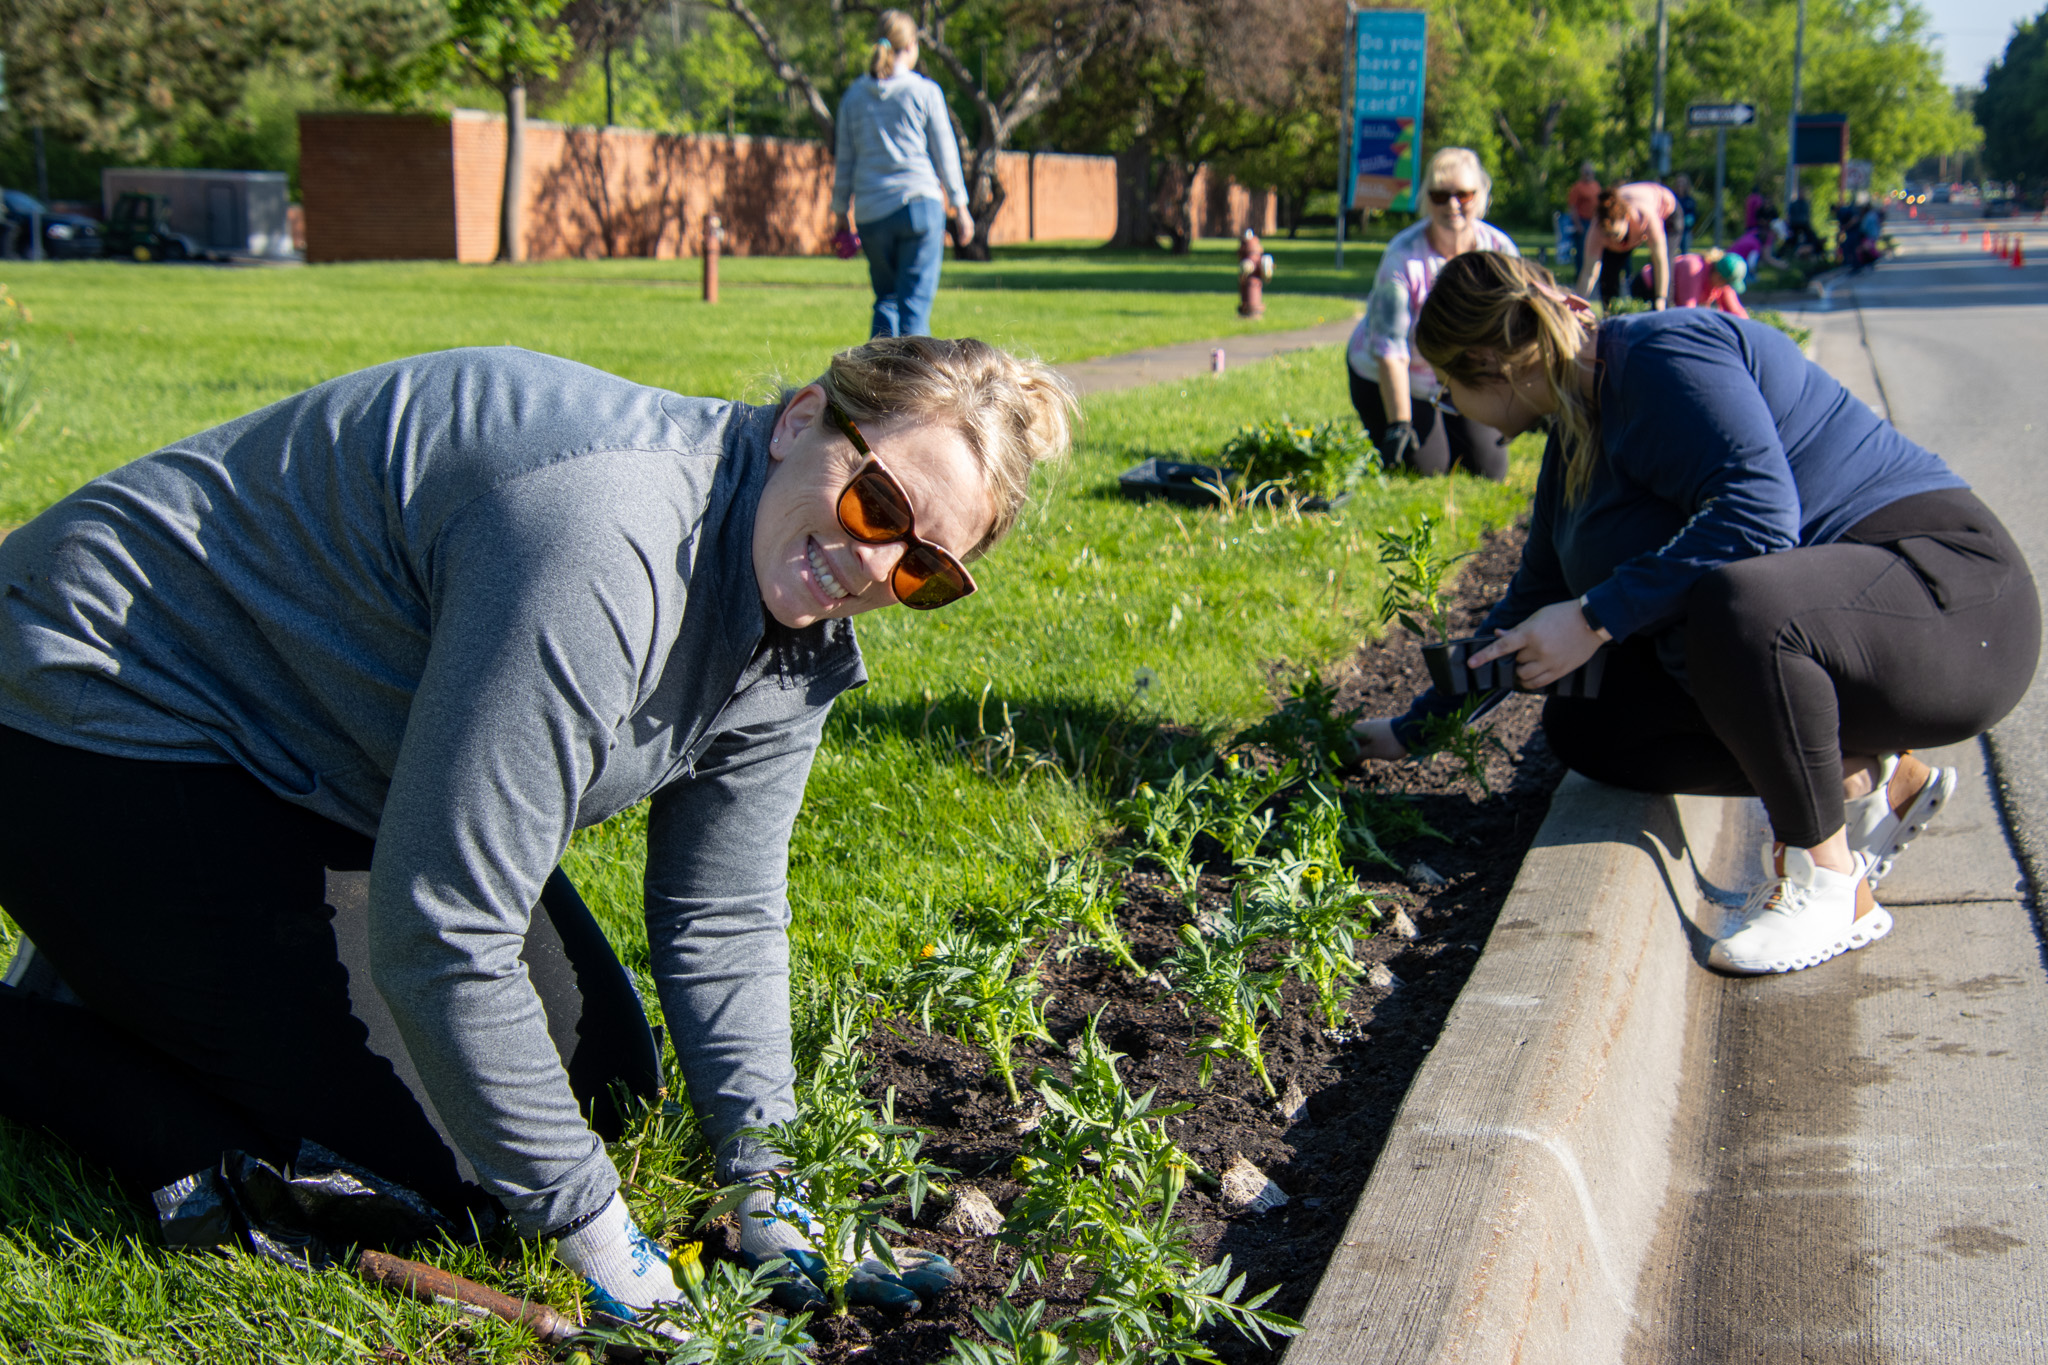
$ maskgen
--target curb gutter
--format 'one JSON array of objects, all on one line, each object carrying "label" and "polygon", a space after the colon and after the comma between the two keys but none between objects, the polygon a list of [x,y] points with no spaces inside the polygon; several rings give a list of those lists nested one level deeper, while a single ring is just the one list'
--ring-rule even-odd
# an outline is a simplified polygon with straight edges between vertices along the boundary
[{"label": "curb gutter", "polygon": [[1688,977],[1697,970],[1687,914],[1733,880],[1747,826],[1740,802],[1708,798],[1664,798],[1619,791],[1571,774],[1561,784],[1481,957],[1413,1085],[1286,1357],[1285,1365],[1390,1365],[1394,1362],[1618,1362],[1624,1360],[1641,1266],[1653,1244],[1670,1177],[1688,1011]]}]

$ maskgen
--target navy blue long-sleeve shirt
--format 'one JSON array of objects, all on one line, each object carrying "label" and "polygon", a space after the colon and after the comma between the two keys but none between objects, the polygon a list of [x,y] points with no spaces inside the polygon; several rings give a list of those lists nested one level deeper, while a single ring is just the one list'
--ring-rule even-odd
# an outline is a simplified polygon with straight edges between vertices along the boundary
[{"label": "navy blue long-sleeve shirt", "polygon": [[[1939,457],[1901,436],[1775,328],[1707,309],[1677,309],[1607,319],[1597,338],[1600,455],[1583,498],[1566,501],[1561,440],[1553,434],[1540,471],[1523,558],[1506,595],[1481,624],[1482,636],[1513,627],[1546,605],[1584,597],[1614,639],[1664,632],[1683,621],[1687,594],[1700,577],[1722,565],[1753,556],[1835,541],[1859,521],[1894,501],[1937,489],[1967,487]],[[1395,724],[1398,736],[1412,748],[1422,721],[1451,707],[1431,691]]]}]

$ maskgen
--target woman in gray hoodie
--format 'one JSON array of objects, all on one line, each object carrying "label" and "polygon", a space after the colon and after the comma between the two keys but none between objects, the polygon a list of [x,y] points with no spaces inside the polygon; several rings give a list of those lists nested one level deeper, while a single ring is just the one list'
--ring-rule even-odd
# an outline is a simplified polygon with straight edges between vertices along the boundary
[{"label": "woman in gray hoodie", "polygon": [[[45,989],[0,989],[0,1116],[53,1131],[155,1203],[172,1241],[208,1226],[183,1215],[217,1173],[347,1162],[451,1215],[500,1206],[522,1234],[551,1236],[601,1306],[624,1314],[676,1296],[664,1255],[637,1232],[584,1106],[624,1064],[578,1070],[530,943],[572,833],[649,800],[645,914],[653,979],[691,1102],[728,1180],[762,1172],[778,1157],[746,1133],[792,1118],[786,886],[787,842],[831,702],[865,677],[849,617],[898,602],[928,610],[974,591],[966,566],[1015,524],[1032,465],[1066,450],[1072,395],[1057,375],[979,342],[902,338],[856,347],[772,408],[681,396],[510,347],[429,354],[346,375],[93,479],[0,544],[0,901],[43,958]],[[366,867],[366,980],[351,979],[330,871]],[[643,1035],[637,1001],[601,942],[580,949],[583,994],[624,992]],[[799,1243],[787,1223],[747,1218],[742,1249],[765,1260]],[[369,1048],[357,1003],[375,993],[399,1039],[384,1055]]]},{"label": "woman in gray hoodie", "polygon": [[842,231],[849,225],[849,199],[876,296],[870,336],[927,335],[944,251],[948,197],[956,210],[961,244],[973,242],[975,228],[961,171],[960,155],[941,87],[915,71],[919,55],[916,21],[899,10],[882,13],[867,75],[857,80],[842,99],[836,123],[835,171],[832,207]]}]

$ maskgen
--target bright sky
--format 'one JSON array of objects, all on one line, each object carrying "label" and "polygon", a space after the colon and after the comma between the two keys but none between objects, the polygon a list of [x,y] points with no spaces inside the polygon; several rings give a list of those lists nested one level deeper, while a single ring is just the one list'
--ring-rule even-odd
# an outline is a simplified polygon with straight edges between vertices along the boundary
[{"label": "bright sky", "polygon": [[1944,79],[1948,85],[1976,85],[1982,82],[1986,66],[2003,52],[2015,23],[2040,13],[2041,0],[1922,0],[1931,18],[1931,27],[1945,58]]}]

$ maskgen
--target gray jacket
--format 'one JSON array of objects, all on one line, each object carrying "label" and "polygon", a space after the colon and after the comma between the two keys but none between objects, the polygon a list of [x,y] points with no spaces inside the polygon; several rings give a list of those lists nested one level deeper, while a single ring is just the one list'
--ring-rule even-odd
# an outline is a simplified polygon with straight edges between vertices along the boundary
[{"label": "gray jacket", "polygon": [[752,567],[752,532],[775,410],[674,395],[552,357],[507,348],[446,351],[349,374],[96,478],[0,543],[0,722],[59,744],[145,760],[236,762],[284,798],[377,839],[369,893],[373,972],[439,1114],[483,1181],[529,1235],[561,1226],[603,1205],[618,1177],[578,1110],[518,956],[530,910],[572,835],[651,796],[645,902],[655,981],[693,1102],[729,1176],[766,1159],[731,1140],[740,1129],[791,1117],[786,876],[788,838],[830,702],[865,677],[850,623],[787,631],[765,616]]},{"label": "gray jacket", "polygon": [[863,75],[844,94],[835,123],[835,171],[831,207],[834,213],[846,212],[851,199],[858,224],[870,224],[890,215],[914,199],[949,200],[964,211],[970,202],[963,179],[960,154],[942,89],[926,76],[911,72],[881,80]]}]

